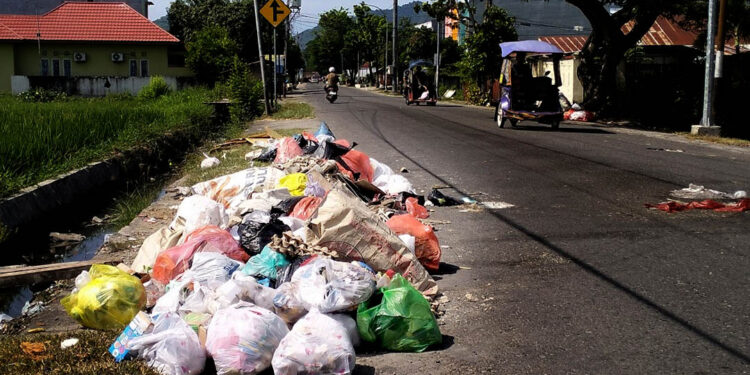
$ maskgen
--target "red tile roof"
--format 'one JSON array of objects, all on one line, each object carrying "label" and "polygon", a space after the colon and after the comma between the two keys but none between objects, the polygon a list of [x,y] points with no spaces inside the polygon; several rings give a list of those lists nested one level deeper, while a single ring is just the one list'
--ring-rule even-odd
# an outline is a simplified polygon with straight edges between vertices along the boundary
[{"label": "red tile roof", "polygon": [[33,15],[0,15],[0,40],[37,40],[37,32],[39,32],[39,38],[44,41],[101,41],[124,42],[166,42],[171,43],[180,42],[177,38],[167,32],[124,3],[94,2],[66,2],[47,13],[38,17]]},{"label": "red tile roof", "polygon": [[[692,46],[696,40],[697,34],[694,32],[686,30],[679,26],[676,22],[660,16],[639,42],[639,45],[654,46]],[[540,37],[539,40],[555,45],[566,53],[576,53],[581,51],[588,36],[577,35],[579,36],[550,36]],[[631,32],[633,24],[628,23],[621,28],[624,33]],[[734,48],[727,48],[724,54],[734,54]]]}]

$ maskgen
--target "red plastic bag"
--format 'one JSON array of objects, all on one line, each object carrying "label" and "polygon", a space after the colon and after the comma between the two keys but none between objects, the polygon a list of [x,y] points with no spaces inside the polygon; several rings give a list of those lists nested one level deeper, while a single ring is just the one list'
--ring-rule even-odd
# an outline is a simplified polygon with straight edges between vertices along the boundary
[{"label": "red plastic bag", "polygon": [[313,215],[322,201],[322,198],[311,196],[301,199],[294,207],[294,208],[289,216],[295,217],[302,220],[306,220]]},{"label": "red plastic bag", "polygon": [[406,199],[406,208],[408,213],[415,218],[424,219],[428,218],[429,216],[428,210],[423,206],[419,204],[417,198],[410,197]]},{"label": "red plastic bag", "polygon": [[735,204],[726,205],[716,201],[711,200],[695,201],[685,204],[673,201],[657,204],[656,205],[650,204],[644,205],[648,208],[655,208],[669,213],[678,212],[691,209],[708,209],[720,212],[741,212],[750,210],[750,199],[745,198]]},{"label": "red plastic bag", "polygon": [[[337,166],[340,171],[354,181],[359,180],[365,180],[369,182],[372,182],[374,172],[368,155],[364,153],[355,150],[351,150],[343,155],[340,159],[347,165],[343,165],[337,160]],[[358,173],[358,179],[354,178],[354,173]]]},{"label": "red plastic bag", "polygon": [[290,137],[285,137],[280,140],[277,146],[277,153],[273,163],[284,163],[298,156],[304,155],[302,150],[294,139]]},{"label": "red plastic bag", "polygon": [[193,256],[197,252],[215,252],[224,254],[228,257],[238,261],[245,262],[249,259],[249,255],[242,249],[237,241],[233,239],[230,233],[215,226],[209,225],[196,230],[187,236],[184,243],[166,250],[158,255],[153,268],[152,277],[163,284],[167,284],[171,280],[178,276],[188,269]]},{"label": "red plastic bag", "polygon": [[318,142],[317,138],[313,134],[303,130],[302,135],[306,140]]},{"label": "red plastic bag", "polygon": [[415,253],[420,262],[427,270],[438,271],[441,255],[441,249],[437,238],[431,226],[423,224],[410,215],[395,215],[389,219],[386,223],[389,228],[397,234],[408,234],[415,237]]},{"label": "red plastic bag", "polygon": [[715,209],[715,211],[722,212],[742,212],[750,210],[750,199],[746,198],[733,205],[726,205],[725,207],[721,208]]}]

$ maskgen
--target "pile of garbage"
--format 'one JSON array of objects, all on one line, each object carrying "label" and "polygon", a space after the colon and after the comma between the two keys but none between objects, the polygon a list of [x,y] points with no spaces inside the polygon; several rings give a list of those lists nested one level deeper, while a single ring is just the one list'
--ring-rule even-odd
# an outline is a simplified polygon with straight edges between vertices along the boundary
[{"label": "pile of garbage", "polygon": [[[272,166],[251,168],[191,186],[192,195],[182,201],[172,222],[146,238],[130,267],[95,265],[77,277],[75,290],[61,302],[70,316],[88,328],[124,330],[109,349],[116,361],[139,357],[163,374],[200,374],[210,356],[219,374],[255,374],[271,367],[276,374],[349,374],[354,368],[359,341],[386,350],[420,352],[443,341],[429,301],[439,290],[429,272],[439,269],[441,250],[433,228],[419,221],[429,216],[424,197],[417,196],[409,181],[386,165],[354,149],[355,144],[335,137],[324,122],[317,133],[264,141],[269,145],[255,160],[272,161]],[[434,191],[426,201],[441,205],[461,203]]]},{"label": "pile of garbage", "polygon": [[670,213],[678,212],[695,209],[712,210],[718,212],[742,212],[750,210],[750,199],[747,198],[747,192],[743,190],[739,190],[732,193],[728,193],[704,187],[703,185],[691,184],[686,188],[671,191],[670,195],[678,199],[691,200],[687,202],[672,200],[655,204],[644,204],[647,208],[660,210]]}]

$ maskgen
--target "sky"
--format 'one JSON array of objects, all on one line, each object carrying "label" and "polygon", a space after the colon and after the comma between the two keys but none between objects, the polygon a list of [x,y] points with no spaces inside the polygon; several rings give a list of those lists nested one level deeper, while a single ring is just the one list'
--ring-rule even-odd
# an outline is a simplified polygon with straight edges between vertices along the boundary
[{"label": "sky", "polygon": [[[348,0],[340,1],[318,0],[302,0],[301,4],[300,14],[296,16],[293,22],[294,34],[313,27],[316,25],[319,14],[331,9],[343,7],[351,11],[353,5],[361,2],[363,0]],[[155,4],[149,8],[149,18],[154,20],[166,15],[166,11],[170,4],[174,0],[150,0]],[[393,7],[393,0],[367,0],[366,3],[372,5],[385,9],[389,9]],[[402,0],[398,3],[401,5],[413,1],[411,0]],[[258,6],[262,7],[266,0],[258,0]],[[373,8],[377,13],[377,8]]]}]

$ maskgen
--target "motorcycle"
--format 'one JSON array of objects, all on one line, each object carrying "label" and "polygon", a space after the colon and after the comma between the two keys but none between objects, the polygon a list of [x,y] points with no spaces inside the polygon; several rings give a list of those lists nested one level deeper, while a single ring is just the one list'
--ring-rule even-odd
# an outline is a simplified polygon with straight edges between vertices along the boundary
[{"label": "motorcycle", "polygon": [[326,98],[330,103],[334,103],[337,98],[337,92],[338,88],[335,86],[326,86],[325,89],[326,94]]}]

